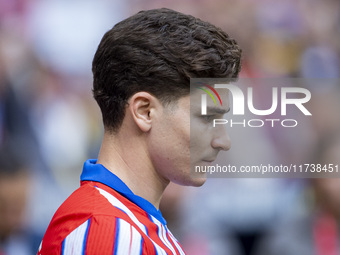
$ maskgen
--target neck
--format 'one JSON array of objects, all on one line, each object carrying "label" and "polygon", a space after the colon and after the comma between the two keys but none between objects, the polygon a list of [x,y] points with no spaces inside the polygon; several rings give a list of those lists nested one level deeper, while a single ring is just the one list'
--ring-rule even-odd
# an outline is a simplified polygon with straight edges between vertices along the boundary
[{"label": "neck", "polygon": [[145,143],[142,135],[130,136],[130,139],[126,139],[126,135],[122,129],[119,133],[114,135],[108,132],[105,132],[103,141],[98,158],[97,163],[102,165],[117,176],[131,189],[134,194],[144,198],[154,205],[158,209],[162,195],[169,182],[159,176],[154,168],[146,150],[145,149]]}]

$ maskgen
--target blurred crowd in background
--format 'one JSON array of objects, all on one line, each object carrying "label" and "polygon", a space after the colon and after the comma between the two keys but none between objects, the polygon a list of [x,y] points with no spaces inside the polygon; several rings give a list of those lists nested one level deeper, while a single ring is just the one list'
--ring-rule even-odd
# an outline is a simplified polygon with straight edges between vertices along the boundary
[{"label": "blurred crowd in background", "polygon": [[[222,28],[239,42],[243,51],[243,61],[241,77],[287,77],[324,79],[328,81],[311,83],[308,88],[313,94],[308,106],[313,115],[307,129],[303,134],[294,134],[280,130],[250,134],[248,149],[255,153],[277,158],[282,162],[294,162],[294,159],[340,164],[340,85],[337,79],[340,73],[340,2],[336,0],[112,0],[0,0],[0,255],[24,255],[35,254],[42,237],[53,214],[64,199],[78,186],[83,162],[89,158],[96,158],[99,148],[103,131],[100,112],[91,94],[92,79],[91,64],[94,53],[103,34],[119,21],[143,9],[166,7],[199,17]],[[340,254],[340,179],[210,179],[199,189],[170,185],[165,194],[161,208],[170,228],[189,254],[198,255],[264,255],[287,255]],[[298,143],[294,136],[304,135],[306,143]],[[234,161],[241,155],[233,155],[231,148],[229,160]]]}]

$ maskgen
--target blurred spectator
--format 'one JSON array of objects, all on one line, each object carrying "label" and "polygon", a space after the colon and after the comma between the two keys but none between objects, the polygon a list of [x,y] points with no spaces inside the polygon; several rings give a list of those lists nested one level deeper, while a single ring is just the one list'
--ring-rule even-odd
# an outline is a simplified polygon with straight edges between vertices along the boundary
[{"label": "blurred spectator", "polygon": [[[305,194],[305,203],[300,206],[295,208],[295,213],[291,215],[282,221],[277,223],[264,239],[258,249],[258,254],[275,255],[335,255],[340,253],[340,234],[339,230],[340,216],[340,178],[324,178],[320,179],[311,179],[309,188],[307,187]],[[330,164],[340,166],[340,137],[339,132],[328,136],[322,140],[317,148],[317,153],[312,161],[323,166]]]},{"label": "blurred spectator", "polygon": [[37,142],[33,133],[30,123],[28,114],[27,109],[23,108],[22,104],[18,102],[17,96],[10,85],[8,80],[4,80],[0,80],[0,144],[3,143],[8,142],[9,139],[18,141],[18,145],[20,141],[20,144],[24,149],[26,145],[26,154],[28,158],[33,158],[37,152],[38,146]]},{"label": "blurred spectator", "polygon": [[[6,140],[16,140],[24,149],[26,145],[26,154],[28,158],[36,157],[37,159],[39,148],[30,122],[29,109],[17,92],[15,86],[16,82],[20,79],[18,75],[15,80],[11,79],[15,68],[22,70],[18,64],[20,57],[25,51],[20,43],[15,43],[14,39],[12,34],[0,30],[1,39],[0,42],[0,144],[8,141]],[[11,50],[13,50],[13,54],[11,54]]]},{"label": "blurred spectator", "polygon": [[34,253],[39,242],[40,236],[36,236],[25,223],[30,191],[31,181],[29,161],[22,156],[26,153],[20,149],[20,145],[8,144],[3,144],[0,149],[0,233],[0,254],[9,255],[30,255]]},{"label": "blurred spectator", "polygon": [[[208,179],[205,185],[198,190],[191,190],[191,192],[183,195],[183,199],[181,211],[183,217],[181,223],[181,240],[188,254],[211,255],[229,255],[227,254],[237,255],[254,254],[254,250],[260,240],[267,232],[278,220],[283,218],[287,215],[291,214],[290,210],[297,205],[299,201],[295,198],[301,189],[299,183],[287,180],[259,179],[230,179],[223,178],[219,179]],[[197,246],[202,247],[199,253],[195,253]]]}]

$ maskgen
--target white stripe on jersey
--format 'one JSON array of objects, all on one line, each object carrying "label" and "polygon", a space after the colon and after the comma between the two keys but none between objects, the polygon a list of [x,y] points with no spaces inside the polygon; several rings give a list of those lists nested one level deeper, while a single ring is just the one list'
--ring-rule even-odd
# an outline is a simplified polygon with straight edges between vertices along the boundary
[{"label": "white stripe on jersey", "polygon": [[115,197],[109,193],[104,190],[97,187],[96,188],[98,191],[99,189],[100,194],[104,196],[114,207],[116,207],[126,213],[141,230],[145,233],[146,233],[146,227],[140,222],[138,220],[134,214],[120,201]]},{"label": "white stripe on jersey", "polygon": [[[158,231],[158,235],[163,243],[171,250],[172,254],[176,255],[177,254],[172,245],[168,239],[167,235],[167,232],[171,232],[166,228],[165,228],[161,222],[155,218],[156,217],[151,216],[151,220],[157,225]],[[177,246],[176,248],[178,249]],[[180,250],[179,251],[180,253]]]},{"label": "white stripe on jersey", "polygon": [[62,255],[80,255],[84,254],[85,245],[84,245],[86,240],[84,239],[86,238],[90,220],[88,220],[82,224],[74,230],[64,239],[62,247]]},{"label": "white stripe on jersey", "polygon": [[138,231],[130,224],[124,220],[120,219],[117,219],[117,223],[119,227],[118,239],[116,242],[117,248],[116,246],[114,255],[138,255],[142,254],[142,237]]},{"label": "white stripe on jersey", "polygon": [[[137,225],[144,234],[148,236],[147,233],[145,225],[143,225],[129,209],[120,201],[115,197],[109,193],[104,190],[100,188],[96,187],[96,188],[100,193],[102,195],[115,207],[121,210],[128,215],[133,222]],[[156,254],[159,255],[167,255],[166,251],[157,244],[150,238],[156,250]]]}]

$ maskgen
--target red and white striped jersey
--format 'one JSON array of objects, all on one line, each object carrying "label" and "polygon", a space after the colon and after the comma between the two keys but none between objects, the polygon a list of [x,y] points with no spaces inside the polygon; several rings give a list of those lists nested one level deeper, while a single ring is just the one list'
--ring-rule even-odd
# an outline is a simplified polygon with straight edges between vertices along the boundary
[{"label": "red and white striped jersey", "polygon": [[115,175],[109,171],[102,165],[96,164],[96,160],[89,160],[85,162],[83,172],[81,176],[81,185],[58,209],[52,219],[39,248],[38,255],[52,255],[56,254],[69,255],[79,255],[83,254],[92,255],[98,254],[103,255],[113,254],[122,255],[148,254],[153,255],[184,255],[185,253],[178,242],[167,228],[166,223],[160,212],[148,201],[138,196],[134,195],[130,189]]}]

